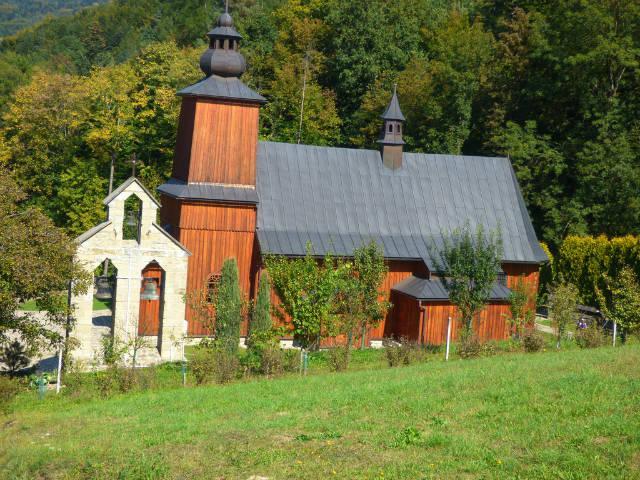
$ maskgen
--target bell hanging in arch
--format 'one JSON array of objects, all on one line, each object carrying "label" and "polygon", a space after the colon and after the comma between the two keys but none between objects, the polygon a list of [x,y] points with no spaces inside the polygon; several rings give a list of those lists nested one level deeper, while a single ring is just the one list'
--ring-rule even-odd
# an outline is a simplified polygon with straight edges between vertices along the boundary
[{"label": "bell hanging in arch", "polygon": [[144,278],[144,287],[140,297],[141,300],[159,300],[160,296],[159,297],[158,287],[155,279],[151,278]]},{"label": "bell hanging in arch", "polygon": [[95,298],[102,300],[108,300],[112,299],[112,292],[111,285],[109,281],[109,277],[105,276],[101,276],[96,278],[96,291]]}]

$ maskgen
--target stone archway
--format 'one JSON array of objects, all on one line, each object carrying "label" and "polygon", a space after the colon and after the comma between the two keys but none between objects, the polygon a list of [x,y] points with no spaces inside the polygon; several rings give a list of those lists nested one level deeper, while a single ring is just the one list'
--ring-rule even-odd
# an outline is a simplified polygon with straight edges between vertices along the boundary
[{"label": "stone archway", "polygon": [[[112,313],[113,334],[127,345],[136,345],[136,353],[141,342],[152,348],[142,348],[139,366],[178,359],[180,350],[177,346],[186,333],[185,307],[184,300],[186,284],[189,252],[169,234],[155,223],[159,204],[136,178],[131,178],[104,200],[108,210],[108,220],[86,232],[77,239],[78,245],[76,259],[90,271],[107,257],[117,268],[116,285],[114,289]],[[76,351],[76,358],[91,361],[95,359],[93,308],[93,290],[86,295],[74,298],[75,314],[77,321],[74,333],[81,345]],[[145,279],[153,282],[153,290],[160,290],[159,299],[145,300]],[[134,215],[127,215],[126,202],[135,197],[142,203],[133,209]],[[143,326],[147,322],[149,307],[153,325]],[[125,230],[130,227],[131,233],[126,235]]]}]

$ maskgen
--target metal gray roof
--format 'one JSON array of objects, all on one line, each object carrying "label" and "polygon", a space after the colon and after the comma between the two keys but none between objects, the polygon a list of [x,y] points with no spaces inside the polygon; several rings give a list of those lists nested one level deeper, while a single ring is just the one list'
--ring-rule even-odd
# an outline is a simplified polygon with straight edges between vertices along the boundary
[{"label": "metal gray roof", "polygon": [[243,83],[239,78],[235,77],[224,78],[217,75],[212,75],[178,92],[178,96],[194,96],[216,98],[232,100],[240,100],[249,101],[257,103],[266,103],[266,99],[256,92],[255,92]]},{"label": "metal gray roof", "polygon": [[255,188],[251,187],[230,186],[217,184],[189,184],[173,178],[166,183],[158,187],[158,191],[171,197],[175,198],[197,200],[255,204],[258,204],[258,196]]},{"label": "metal gray roof", "polygon": [[395,90],[390,102],[385,111],[381,117],[383,119],[388,120],[405,121],[405,118],[401,110],[398,98]]},{"label": "metal gray roof", "polygon": [[[449,299],[448,293],[442,281],[436,278],[430,280],[417,277],[411,276],[393,286],[391,289],[412,297],[418,300],[424,300],[445,301]],[[490,300],[498,301],[503,300],[508,300],[511,292],[509,288],[499,283],[494,283],[490,296]]]},{"label": "metal gray roof", "polygon": [[215,26],[211,31],[207,33],[207,36],[212,37],[226,37],[231,38],[242,39],[242,36],[238,33],[234,27],[224,26]]},{"label": "metal gray roof", "polygon": [[351,255],[354,249],[373,239],[384,249],[385,258],[423,260],[432,271],[434,267],[429,252],[432,245],[442,246],[442,233],[447,233],[468,223],[473,230],[479,223],[487,229],[501,229],[504,246],[504,262],[538,263],[547,260],[537,241],[509,160],[504,158],[405,153],[402,168],[392,170],[384,167],[379,151],[259,142],[257,165],[257,191],[260,203],[258,210],[258,237],[262,252],[289,255],[305,255],[307,242],[312,242],[314,254],[323,255],[329,251],[339,255]]}]

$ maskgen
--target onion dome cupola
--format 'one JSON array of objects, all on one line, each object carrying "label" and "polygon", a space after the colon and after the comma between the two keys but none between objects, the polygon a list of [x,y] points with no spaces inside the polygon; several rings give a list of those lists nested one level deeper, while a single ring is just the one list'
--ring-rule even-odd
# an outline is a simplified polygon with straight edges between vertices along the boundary
[{"label": "onion dome cupola", "polygon": [[403,147],[405,143],[403,140],[403,125],[406,120],[401,110],[397,94],[397,88],[394,84],[394,91],[391,100],[381,118],[383,119],[383,126],[379,142],[382,146],[382,152],[383,162],[388,168],[396,169],[402,167]]},{"label": "onion dome cupola", "polygon": [[260,104],[266,103],[266,99],[248,87],[239,78],[246,70],[247,66],[245,58],[239,51],[239,47],[242,37],[234,27],[234,23],[227,6],[224,13],[219,16],[216,26],[207,35],[209,39],[209,47],[202,55],[200,59],[200,67],[206,76],[203,80],[178,92],[179,96],[192,96],[245,101]]},{"label": "onion dome cupola", "polygon": [[213,75],[217,75],[223,77],[240,77],[246,70],[246,62],[243,56],[238,50],[242,36],[235,30],[231,16],[226,10],[218,19],[216,27],[207,34],[210,41],[208,50],[203,53],[200,60],[200,67],[207,77]]}]

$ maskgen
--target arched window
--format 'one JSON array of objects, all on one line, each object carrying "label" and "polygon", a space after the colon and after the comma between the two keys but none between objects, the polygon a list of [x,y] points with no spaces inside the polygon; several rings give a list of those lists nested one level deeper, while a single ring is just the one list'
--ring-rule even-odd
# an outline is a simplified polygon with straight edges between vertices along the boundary
[{"label": "arched window", "polygon": [[393,124],[390,123],[388,127],[388,129],[389,133],[393,133]]},{"label": "arched window", "polygon": [[136,195],[132,195],[126,199],[124,207],[124,214],[122,230],[123,232],[123,240],[134,240],[140,243],[140,234],[142,211],[142,202]]},{"label": "arched window", "polygon": [[399,135],[401,132],[401,124],[398,123],[396,126],[396,131]]},{"label": "arched window", "polygon": [[207,280],[207,299],[209,303],[213,304],[216,300],[221,279],[221,273],[214,273],[209,276]]}]

